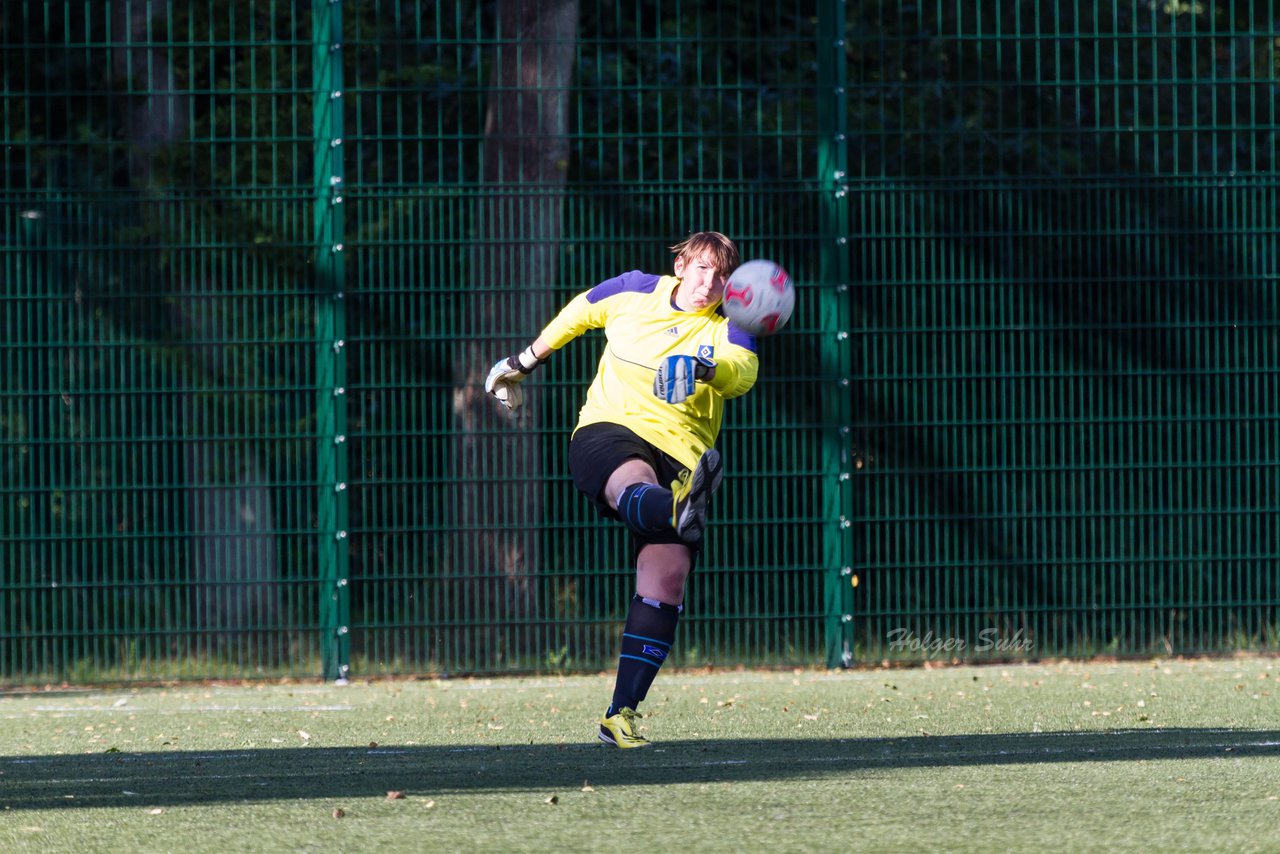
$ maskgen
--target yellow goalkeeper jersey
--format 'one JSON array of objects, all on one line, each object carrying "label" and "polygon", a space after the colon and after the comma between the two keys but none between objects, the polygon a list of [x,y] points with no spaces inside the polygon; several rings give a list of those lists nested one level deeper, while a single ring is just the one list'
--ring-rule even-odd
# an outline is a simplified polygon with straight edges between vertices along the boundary
[{"label": "yellow goalkeeper jersey", "polygon": [[[574,297],[543,330],[541,338],[555,350],[591,329],[604,328],[606,343],[599,367],[582,408],[577,427],[603,422],[621,424],[692,470],[703,452],[714,445],[722,423],[724,400],[746,393],[756,381],[758,368],[756,339],[725,318],[718,303],[699,311],[682,311],[673,302],[679,278],[632,271],[604,282]],[[699,381],[695,393],[680,404],[669,404],[655,396],[652,389],[656,370],[665,357],[680,354],[705,357],[716,362],[716,373],[709,382]]]}]

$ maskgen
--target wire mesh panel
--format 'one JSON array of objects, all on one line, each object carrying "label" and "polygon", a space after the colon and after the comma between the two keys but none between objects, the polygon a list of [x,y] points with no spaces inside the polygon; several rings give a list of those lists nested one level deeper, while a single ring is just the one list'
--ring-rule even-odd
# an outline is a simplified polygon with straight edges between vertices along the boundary
[{"label": "wire mesh panel", "polygon": [[859,340],[856,520],[858,642],[863,657],[913,660],[1275,648],[1277,627],[1280,487],[1278,317],[1275,4],[1018,4],[864,10],[861,60],[851,71],[852,98],[865,120],[856,196]]},{"label": "wire mesh panel", "polygon": [[[790,259],[801,282],[814,275],[816,211],[806,164],[814,133],[805,60],[816,37],[815,22],[792,3],[770,3],[749,11],[701,6],[551,3],[522,20],[519,4],[425,9],[385,2],[362,5],[345,42],[350,52],[378,51],[383,63],[357,67],[347,87],[355,115],[347,143],[360,153],[346,186],[360,221],[348,240],[358,261],[357,302],[351,305],[353,502],[354,650],[357,671],[595,669],[612,663],[635,579],[626,530],[599,518],[570,482],[565,453],[582,401],[602,351],[603,337],[593,333],[567,346],[525,386],[526,405],[516,418],[506,418],[479,388],[491,364],[528,344],[573,295],[630,269],[671,273],[670,246],[694,230],[720,229],[738,240],[744,255]],[[817,379],[787,367],[803,363],[817,336],[813,301],[803,294],[792,333],[766,345],[762,380],[752,395],[731,403],[723,445],[729,476],[690,595],[676,660],[692,663],[814,660],[821,651],[821,538],[815,530]],[[785,23],[777,39],[759,39],[762,16]]]},{"label": "wire mesh panel", "polygon": [[0,680],[13,681],[596,669],[611,664],[634,575],[625,529],[600,519],[569,482],[566,444],[603,346],[598,334],[571,343],[526,384],[528,406],[508,418],[480,388],[489,365],[528,343],[571,296],[626,270],[671,271],[670,245],[697,229],[727,232],[747,256],[780,260],[800,285],[789,329],[763,343],[757,388],[729,404],[720,446],[727,465],[673,659],[680,664],[786,664],[1274,648],[1280,620],[1276,115],[1276,3],[844,3],[563,0],[548,2],[21,1],[0,5],[0,181]]},{"label": "wire mesh panel", "polygon": [[5,3],[4,183],[0,296],[5,333],[0,349],[0,461],[4,474],[0,489],[0,674],[6,679],[122,679],[316,672],[317,639],[315,297],[311,279],[310,44],[292,4],[172,4],[166,3]]}]

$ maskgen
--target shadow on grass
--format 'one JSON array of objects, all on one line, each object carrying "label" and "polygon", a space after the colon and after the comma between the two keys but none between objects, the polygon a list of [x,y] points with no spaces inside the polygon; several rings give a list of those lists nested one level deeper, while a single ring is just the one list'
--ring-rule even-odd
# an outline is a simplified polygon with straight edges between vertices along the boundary
[{"label": "shadow on grass", "polygon": [[642,750],[618,751],[595,744],[338,748],[290,748],[232,751],[50,755],[0,758],[0,809],[28,809],[183,805],[264,800],[381,797],[391,790],[420,795],[576,788],[588,779],[594,787],[701,782],[787,781],[885,770],[961,766],[1258,757],[1280,757],[1280,730],[1185,729],[938,736],[875,739],[667,741]]}]

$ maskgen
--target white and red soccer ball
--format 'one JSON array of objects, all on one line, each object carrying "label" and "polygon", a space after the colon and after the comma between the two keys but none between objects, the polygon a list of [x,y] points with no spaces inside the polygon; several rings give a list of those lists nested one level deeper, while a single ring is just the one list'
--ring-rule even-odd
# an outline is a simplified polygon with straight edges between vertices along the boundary
[{"label": "white and red soccer ball", "polygon": [[785,326],[793,311],[795,300],[794,288],[789,275],[780,265],[768,260],[758,259],[742,263],[730,276],[726,284],[722,300],[724,314],[738,327],[757,337],[773,335]]}]

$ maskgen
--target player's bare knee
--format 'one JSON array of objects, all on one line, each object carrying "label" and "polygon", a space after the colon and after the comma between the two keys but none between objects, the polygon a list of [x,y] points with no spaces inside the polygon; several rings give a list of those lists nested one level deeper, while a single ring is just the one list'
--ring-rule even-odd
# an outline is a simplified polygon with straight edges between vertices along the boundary
[{"label": "player's bare knee", "polygon": [[604,492],[606,500],[612,509],[617,510],[620,496],[626,488],[636,483],[658,483],[658,478],[651,465],[647,461],[632,458],[622,463],[607,480]]},{"label": "player's bare knee", "polygon": [[680,605],[683,600],[685,583],[691,571],[692,562],[690,550],[681,544],[650,544],[641,549],[637,562],[637,593],[642,596],[655,599],[670,605]]}]

